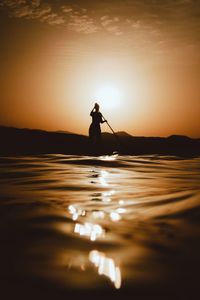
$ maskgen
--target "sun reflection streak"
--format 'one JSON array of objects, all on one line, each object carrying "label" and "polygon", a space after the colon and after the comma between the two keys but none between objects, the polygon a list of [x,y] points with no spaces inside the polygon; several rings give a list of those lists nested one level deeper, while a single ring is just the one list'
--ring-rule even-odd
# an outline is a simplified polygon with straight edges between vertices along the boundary
[{"label": "sun reflection streak", "polygon": [[89,237],[91,241],[95,241],[97,238],[104,237],[105,235],[105,231],[100,225],[96,224],[94,224],[86,222],[87,223],[82,224],[76,223],[74,228],[74,232],[79,234],[80,236],[84,236]]},{"label": "sun reflection streak", "polygon": [[120,214],[115,211],[114,211],[110,213],[110,216],[111,220],[116,222],[120,220],[121,218]]},{"label": "sun reflection streak", "polygon": [[111,198],[110,197],[115,194],[115,191],[113,190],[112,190],[102,193],[102,201],[105,202],[111,202]]},{"label": "sun reflection streak", "polygon": [[102,211],[93,211],[92,213],[92,217],[95,219],[104,219],[105,217],[105,213]]},{"label": "sun reflection streak", "polygon": [[111,155],[107,155],[98,157],[101,159],[99,160],[106,161],[113,161],[117,159],[118,155],[119,154],[115,154]]},{"label": "sun reflection streak", "polygon": [[111,190],[103,193],[103,197],[107,197],[111,196],[115,194],[115,190]]},{"label": "sun reflection streak", "polygon": [[116,289],[119,289],[121,286],[121,272],[119,267],[115,265],[115,263],[113,259],[106,257],[106,255],[96,250],[92,250],[89,254],[89,259],[98,269],[98,274],[107,276],[113,282]]},{"label": "sun reflection streak", "polygon": [[101,169],[100,174],[99,180],[101,185],[105,187],[109,185],[108,184],[106,181],[106,177],[107,177],[109,173],[107,171],[103,170],[102,171]]},{"label": "sun reflection streak", "polygon": [[72,216],[72,220],[75,221],[77,220],[79,216],[84,216],[86,215],[86,211],[79,208],[77,208],[73,205],[69,205],[68,208],[69,212]]},{"label": "sun reflection streak", "polygon": [[122,207],[118,208],[117,207],[117,211],[116,209],[117,213],[121,214],[126,213],[126,209],[124,208],[120,208]]}]

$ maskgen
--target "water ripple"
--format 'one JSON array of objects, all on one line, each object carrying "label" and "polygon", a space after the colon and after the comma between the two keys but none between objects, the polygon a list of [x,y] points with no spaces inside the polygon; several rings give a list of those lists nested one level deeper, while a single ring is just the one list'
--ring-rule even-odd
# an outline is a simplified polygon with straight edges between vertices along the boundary
[{"label": "water ripple", "polygon": [[[176,157],[158,156],[111,156],[95,157],[64,155],[40,155],[25,157],[0,157],[0,226],[0,231],[3,241],[9,236],[17,236],[18,240],[10,243],[17,253],[18,261],[18,275],[25,276],[30,273],[68,288],[80,287],[90,289],[92,284],[101,288],[110,287],[120,289],[124,283],[130,288],[135,280],[142,283],[161,280],[163,283],[170,277],[181,284],[178,280],[180,273],[174,273],[175,256],[183,252],[176,263],[180,267],[184,262],[187,270],[193,262],[190,257],[195,257],[196,264],[200,266],[199,259],[195,249],[190,247],[190,243],[194,243],[200,236],[200,231],[195,225],[199,223],[200,209],[200,158],[186,159]],[[8,270],[6,265],[2,262],[2,272],[8,276]],[[19,264],[23,259],[25,267],[21,269]],[[80,280],[84,271],[84,279]],[[4,248],[5,253],[10,249]]]}]

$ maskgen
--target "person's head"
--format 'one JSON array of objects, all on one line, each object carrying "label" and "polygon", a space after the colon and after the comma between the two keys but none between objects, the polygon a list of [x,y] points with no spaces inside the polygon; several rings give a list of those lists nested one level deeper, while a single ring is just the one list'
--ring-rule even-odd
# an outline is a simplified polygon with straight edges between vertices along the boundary
[{"label": "person's head", "polygon": [[99,104],[97,103],[96,102],[94,107],[96,111],[99,111]]}]

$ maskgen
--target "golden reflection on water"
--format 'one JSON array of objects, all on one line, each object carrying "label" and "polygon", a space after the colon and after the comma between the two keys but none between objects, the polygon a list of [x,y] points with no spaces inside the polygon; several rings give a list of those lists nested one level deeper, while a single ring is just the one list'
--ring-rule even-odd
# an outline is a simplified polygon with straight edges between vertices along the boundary
[{"label": "golden reflection on water", "polygon": [[100,160],[105,161],[113,161],[117,159],[118,155],[119,154],[114,154],[112,155],[108,155],[100,156]]},{"label": "golden reflection on water", "polygon": [[115,265],[115,263],[113,259],[106,257],[107,256],[103,253],[96,250],[92,250],[89,254],[89,259],[98,269],[98,274],[107,276],[114,284],[115,288],[118,289],[121,287],[121,272],[119,267]]},{"label": "golden reflection on water", "polygon": [[100,211],[93,211],[92,213],[92,217],[95,219],[104,219],[105,217],[105,213],[103,211],[99,210]]},{"label": "golden reflection on water", "polygon": [[[22,172],[21,166],[14,170],[12,164],[8,167],[9,172],[4,174],[8,178],[6,195],[7,197],[18,192],[16,199],[8,198],[5,205],[23,205],[25,214],[27,209],[27,218],[23,215],[17,216],[16,223],[21,216],[21,222],[30,220],[30,229],[34,226],[34,234],[38,234],[40,240],[40,229],[47,237],[49,242],[41,238],[41,243],[35,243],[35,239],[28,239],[27,258],[25,251],[21,254],[27,261],[27,271],[35,269],[40,276],[52,277],[56,281],[62,280],[68,285],[74,288],[85,287],[89,289],[96,281],[100,281],[100,287],[105,281],[100,279],[106,278],[107,282],[117,289],[121,288],[121,271],[123,275],[123,281],[127,281],[128,286],[140,280],[141,286],[146,281],[152,283],[155,277],[157,285],[160,277],[166,272],[168,280],[174,271],[175,253],[179,253],[184,245],[186,248],[177,266],[184,267],[184,255],[188,253],[186,257],[186,271],[191,269],[189,257],[192,257],[191,263],[198,261],[191,256],[196,253],[187,248],[188,240],[197,241],[196,220],[199,207],[199,166],[199,159],[191,162],[177,160],[171,161],[163,160],[147,158],[144,164],[142,158],[130,158],[130,164],[124,160],[122,165],[114,163],[104,163],[91,166],[91,162],[86,166],[83,160],[84,165],[76,166],[67,165],[67,158],[60,162],[50,162],[49,157],[42,170],[36,164],[32,172],[28,163],[28,170]],[[175,234],[181,230],[186,232],[186,239]],[[51,256],[47,255],[49,244],[52,248]],[[14,183],[13,188],[9,189],[11,182],[11,175]],[[105,160],[113,160],[116,158],[104,157]],[[23,223],[15,229],[22,230]],[[192,217],[194,216],[194,231],[192,232],[193,227]],[[39,206],[34,204],[37,197]],[[21,161],[22,167],[25,168],[25,164]],[[42,165],[45,158],[41,157]],[[15,224],[15,220],[10,225],[11,227]],[[130,168],[126,169],[126,162]],[[38,258],[37,264],[33,261]],[[80,270],[86,271],[84,275],[83,274]],[[29,260],[31,254],[34,258]],[[64,213],[62,207],[66,208]]]},{"label": "golden reflection on water", "polygon": [[68,208],[69,213],[72,215],[72,220],[75,221],[77,220],[79,216],[84,216],[86,215],[86,211],[80,208],[77,208],[73,205],[69,205]]},{"label": "golden reflection on water", "polygon": [[102,194],[102,201],[105,202],[111,202],[111,195],[112,197],[115,193],[115,190],[112,190],[104,192]]},{"label": "golden reflection on water", "polygon": [[74,232],[80,235],[80,236],[84,236],[89,237],[89,238],[91,241],[95,241],[97,238],[104,237],[105,235],[105,231],[101,226],[97,224],[94,224],[87,222],[83,224],[76,223],[74,228]]},{"label": "golden reflection on water", "polygon": [[[106,218],[113,222],[118,222],[122,219],[122,214],[126,213],[126,209],[123,208],[124,200],[118,200],[115,204],[112,198],[116,194],[116,190],[110,188],[109,190],[105,190],[100,193],[100,200],[102,201],[102,205],[101,209],[93,210],[82,203],[78,203],[72,204],[68,206],[68,211],[73,221],[77,221],[79,217],[89,221],[85,222],[76,222],[74,226],[74,233],[79,235],[79,236],[88,238],[91,243],[99,239],[105,238],[106,232],[104,228],[100,225],[95,222],[99,220],[107,219]],[[99,275],[104,275],[110,279],[113,283],[115,288],[118,289],[121,287],[121,272],[119,266],[117,266],[112,258],[106,256],[106,254],[102,252],[96,250],[92,250],[89,254],[89,261],[93,263],[97,269]],[[102,189],[107,189],[110,185],[108,181],[110,177],[110,172],[101,169],[101,170],[94,171],[98,174],[94,177],[97,177],[99,182]],[[112,156],[105,156],[99,158],[102,160],[114,160],[117,158],[117,154]],[[96,198],[93,199],[96,201]]]},{"label": "golden reflection on water", "polygon": [[126,209],[124,208],[118,207],[120,208],[117,208],[116,212],[117,210],[117,213],[121,214],[126,213]]},{"label": "golden reflection on water", "polygon": [[107,171],[103,170],[101,170],[100,173],[99,179],[100,183],[103,187],[107,187],[109,185],[106,180],[106,176],[107,177],[109,173]]},{"label": "golden reflection on water", "polygon": [[123,200],[119,200],[118,204],[119,203],[121,205],[122,205],[126,202]]},{"label": "golden reflection on water", "polygon": [[115,211],[114,211],[110,213],[110,219],[115,222],[120,220],[121,218],[120,214]]},{"label": "golden reflection on water", "polygon": [[[88,211],[87,211],[84,209],[76,207],[73,205],[69,205],[68,210],[72,217],[71,217],[73,221],[77,221],[80,216],[82,217],[86,217],[86,215],[88,215],[93,219],[104,219],[108,216],[109,217],[111,221],[116,222],[120,220],[121,220],[122,216],[121,215],[125,213],[126,213],[127,210],[126,209],[122,207],[118,207],[117,209],[110,209],[107,212],[102,209],[102,210]],[[91,223],[86,223],[89,224]],[[93,223],[92,225],[94,225]]]}]

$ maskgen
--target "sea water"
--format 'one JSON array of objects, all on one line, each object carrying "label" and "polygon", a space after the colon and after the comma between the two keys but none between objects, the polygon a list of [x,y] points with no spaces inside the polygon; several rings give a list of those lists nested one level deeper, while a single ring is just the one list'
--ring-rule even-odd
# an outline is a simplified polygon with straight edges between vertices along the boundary
[{"label": "sea water", "polygon": [[20,293],[24,288],[31,292],[38,289],[48,292],[62,290],[64,295],[69,291],[113,291],[117,292],[129,290],[136,294],[145,296],[148,291],[157,290],[183,290],[187,287],[191,291],[198,287],[200,238],[200,158],[187,159],[169,156],[122,156],[116,155],[95,157],[64,155],[48,155],[0,158],[0,213],[1,267],[0,272],[2,285],[7,289],[12,288]]}]

